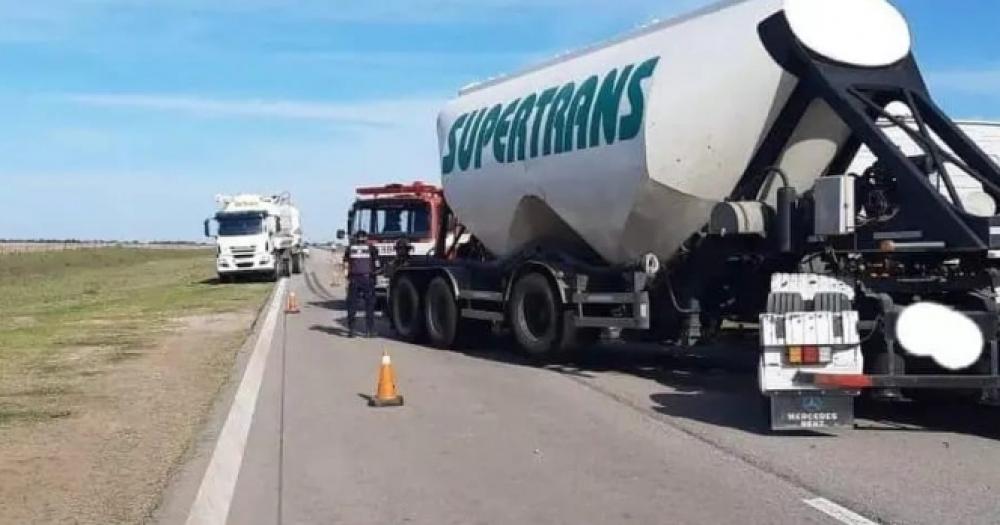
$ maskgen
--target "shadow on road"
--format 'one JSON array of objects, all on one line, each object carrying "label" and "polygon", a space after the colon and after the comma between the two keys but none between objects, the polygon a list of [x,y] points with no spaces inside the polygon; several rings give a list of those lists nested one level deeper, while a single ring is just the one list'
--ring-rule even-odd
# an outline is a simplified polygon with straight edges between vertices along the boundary
[{"label": "shadow on road", "polygon": [[[346,315],[343,314],[331,319],[330,324],[313,324],[308,330],[322,332],[331,335],[342,337],[346,337],[349,335]],[[392,332],[385,320],[376,314],[375,325],[375,337],[383,337],[388,339],[392,338]],[[355,318],[355,331],[357,335],[364,331],[365,325],[364,315],[363,312]]]},{"label": "shadow on road", "polygon": [[332,311],[336,311],[338,310],[342,311],[346,309],[346,301],[341,299],[335,299],[331,300],[312,301],[307,304]]},{"label": "shadow on road", "polygon": [[876,424],[864,422],[858,424],[858,428],[862,430],[893,432],[917,432],[927,430],[944,431],[971,435],[991,439],[1000,440],[1000,408],[980,405],[970,402],[946,401],[936,402],[922,401],[887,403],[862,397],[857,403],[856,412],[858,416],[871,421]]},{"label": "shadow on road", "polygon": [[[572,377],[598,387],[594,382],[599,374],[610,373],[626,374],[656,382],[668,389],[649,395],[650,408],[663,415],[762,435],[769,434],[764,404],[758,390],[756,375],[758,355],[755,340],[746,338],[693,348],[614,342],[604,342],[579,350],[568,358],[553,362],[539,362],[513,350],[517,346],[506,331],[495,331],[491,337],[483,334],[455,350],[471,357],[517,366],[543,368]],[[857,428],[862,431],[891,432],[937,431],[952,432],[1000,440],[1000,409],[968,403],[935,403],[921,402],[885,403],[862,396],[856,403]],[[344,299],[331,299],[309,303],[339,313],[329,326],[315,325],[309,329],[343,337],[347,336]],[[387,321],[380,316],[376,324],[378,337],[395,338]],[[785,436],[823,437],[829,434],[813,432],[781,433]],[[363,314],[356,319],[359,328],[364,325]],[[324,289],[313,276],[313,287]]]},{"label": "shadow on road", "polygon": [[[483,337],[477,342],[457,350],[469,356],[517,366],[540,367],[591,383],[601,373],[620,373],[655,381],[670,390],[650,394],[651,409],[661,414],[760,435],[770,435],[763,399],[758,390],[756,375],[758,354],[754,344],[743,341],[689,348],[619,343],[605,343],[582,349],[571,357],[557,362],[541,363],[510,350],[515,346],[509,337]],[[920,402],[886,403],[863,396],[856,401],[857,428],[862,431],[945,431],[1000,440],[1000,408],[957,402]],[[833,435],[817,432],[782,432],[780,436],[829,437]]]},{"label": "shadow on road", "polygon": [[332,301],[336,294],[331,291],[325,286],[322,283],[314,271],[305,271],[303,274],[303,280],[309,290],[316,296],[324,300]]},{"label": "shadow on road", "polygon": [[763,433],[767,431],[755,378],[757,354],[754,348],[716,345],[702,348],[682,348],[643,344],[607,342],[581,349],[571,356],[557,362],[542,363],[510,350],[515,346],[510,336],[484,338],[459,350],[468,356],[518,366],[539,367],[573,377],[601,389],[594,381],[599,374],[614,373],[644,378],[668,387],[671,391],[651,394],[652,409],[667,416],[696,420],[710,424],[734,428],[753,433]]},{"label": "shadow on road", "polygon": [[349,334],[348,329],[338,326],[316,325],[315,324],[311,326],[310,325],[309,330],[316,331],[324,333],[341,337],[347,337]]},{"label": "shadow on road", "polygon": [[[644,378],[668,387],[669,391],[654,393],[649,396],[652,410],[663,415],[764,435],[770,433],[763,400],[758,391],[755,373],[758,356],[756,348],[737,342],[692,348],[622,345],[597,347],[588,350],[573,364],[585,371],[617,372]],[[797,434],[813,437],[825,435],[815,432],[803,432]]]}]

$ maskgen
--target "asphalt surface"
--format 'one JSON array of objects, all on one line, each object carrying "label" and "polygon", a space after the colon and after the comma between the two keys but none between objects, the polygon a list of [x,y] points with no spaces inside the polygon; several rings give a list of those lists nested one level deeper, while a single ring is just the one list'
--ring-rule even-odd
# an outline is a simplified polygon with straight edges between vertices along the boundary
[{"label": "asphalt surface", "polygon": [[[755,388],[753,351],[736,345],[695,355],[673,350],[607,345],[585,351],[570,364],[538,367],[519,359],[509,342],[484,340],[467,351],[444,351],[397,342],[382,322],[378,339],[349,339],[344,335],[343,289],[331,286],[332,257],[326,252],[314,252],[305,273],[288,283],[304,305],[301,313],[284,317],[277,326],[229,516],[232,524],[317,523],[379,524],[716,523],[839,523],[804,501],[823,497],[877,523],[1000,523],[1000,410],[959,404],[936,405],[860,403],[858,428],[824,434],[768,435],[761,420]],[[405,407],[368,408],[365,396],[373,394],[381,352],[391,353]]]}]

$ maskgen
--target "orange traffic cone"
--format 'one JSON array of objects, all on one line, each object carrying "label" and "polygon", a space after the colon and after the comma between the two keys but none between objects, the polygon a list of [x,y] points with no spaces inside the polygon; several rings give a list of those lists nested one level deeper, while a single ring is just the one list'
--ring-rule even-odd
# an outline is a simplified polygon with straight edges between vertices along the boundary
[{"label": "orange traffic cone", "polygon": [[295,292],[289,292],[286,305],[285,313],[299,313],[300,311],[297,299]]},{"label": "orange traffic cone", "polygon": [[376,393],[374,397],[369,398],[369,405],[377,407],[390,406],[399,406],[403,405],[403,397],[397,393],[390,356],[384,352],[382,357],[381,362]]}]

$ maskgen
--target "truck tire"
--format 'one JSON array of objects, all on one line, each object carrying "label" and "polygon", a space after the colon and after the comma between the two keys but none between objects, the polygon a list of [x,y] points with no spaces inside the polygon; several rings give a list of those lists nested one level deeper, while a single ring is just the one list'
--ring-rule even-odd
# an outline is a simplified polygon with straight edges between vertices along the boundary
[{"label": "truck tire", "polygon": [[292,273],[297,274],[302,274],[302,254],[296,254],[292,256],[291,261],[291,269]]},{"label": "truck tire", "polygon": [[444,349],[452,348],[456,343],[459,333],[459,327],[460,323],[458,306],[450,285],[444,277],[437,277],[432,280],[427,289],[424,298],[424,316],[426,333],[431,346]]},{"label": "truck tire", "polygon": [[282,270],[281,275],[285,277],[291,277],[291,267],[290,258],[283,257],[281,260],[281,266]]},{"label": "truck tire", "polygon": [[540,359],[549,359],[557,357],[568,349],[570,341],[564,341],[564,322],[559,301],[554,290],[547,279],[539,273],[528,273],[519,278],[514,286],[510,302],[510,320],[512,332],[519,345],[530,357]]},{"label": "truck tire", "polygon": [[395,283],[391,291],[390,304],[392,324],[394,329],[400,338],[407,342],[417,342],[424,334],[425,323],[422,313],[422,304],[419,289],[409,276],[403,274]]}]

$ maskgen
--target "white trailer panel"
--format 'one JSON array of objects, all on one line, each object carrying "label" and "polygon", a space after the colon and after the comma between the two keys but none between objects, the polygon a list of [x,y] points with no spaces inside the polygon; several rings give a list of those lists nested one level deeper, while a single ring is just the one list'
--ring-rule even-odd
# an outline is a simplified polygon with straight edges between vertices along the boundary
[{"label": "white trailer panel", "polygon": [[[707,223],[711,207],[730,194],[798,81],[774,62],[758,38],[758,24],[784,9],[797,13],[792,27],[802,41],[821,54],[868,64],[902,59],[909,52],[909,35],[901,16],[883,0],[747,0],[723,3],[685,17],[649,26],[633,35],[562,58],[526,72],[469,88],[442,110],[438,120],[443,186],[448,201],[462,222],[495,254],[505,256],[534,241],[545,240],[584,244],[610,263],[629,262],[650,251],[663,259],[671,258],[685,239]],[[780,163],[800,189],[807,189],[850,134],[824,103],[816,102],[799,124]],[[880,31],[858,31],[864,24],[865,14],[886,22]],[[815,23],[822,13],[839,13],[837,28]]]}]

